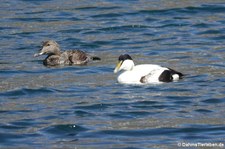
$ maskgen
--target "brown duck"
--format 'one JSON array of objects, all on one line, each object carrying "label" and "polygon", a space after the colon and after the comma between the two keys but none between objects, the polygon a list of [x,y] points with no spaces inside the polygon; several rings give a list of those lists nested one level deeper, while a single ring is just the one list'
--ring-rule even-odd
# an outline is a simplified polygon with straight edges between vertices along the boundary
[{"label": "brown duck", "polygon": [[47,66],[66,65],[84,65],[93,60],[101,60],[100,58],[96,56],[92,56],[88,54],[83,51],[79,50],[70,50],[62,52],[60,51],[60,47],[58,43],[52,40],[47,41],[43,42],[42,48],[39,53],[34,54],[34,58],[35,57],[42,55],[48,55],[43,62],[43,64]]}]

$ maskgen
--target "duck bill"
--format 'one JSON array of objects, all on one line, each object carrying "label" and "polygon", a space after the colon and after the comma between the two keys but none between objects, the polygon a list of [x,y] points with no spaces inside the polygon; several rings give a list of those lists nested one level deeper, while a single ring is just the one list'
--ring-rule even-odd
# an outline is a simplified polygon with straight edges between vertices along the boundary
[{"label": "duck bill", "polygon": [[36,57],[40,56],[44,54],[45,53],[42,52],[34,54],[34,57]]},{"label": "duck bill", "polygon": [[117,64],[115,70],[114,68],[114,73],[117,73],[119,71],[122,64],[122,61],[119,61]]}]

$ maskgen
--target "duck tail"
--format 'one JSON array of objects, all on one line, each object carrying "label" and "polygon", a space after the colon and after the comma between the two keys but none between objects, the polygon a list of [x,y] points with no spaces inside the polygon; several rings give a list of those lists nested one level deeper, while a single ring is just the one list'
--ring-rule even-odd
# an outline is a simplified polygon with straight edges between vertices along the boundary
[{"label": "duck tail", "polygon": [[168,69],[171,71],[172,75],[178,75],[178,78],[181,79],[184,77],[184,74],[180,72],[174,70],[170,68]]},{"label": "duck tail", "polygon": [[101,58],[96,56],[92,56],[91,58],[93,61],[100,60],[101,60]]}]

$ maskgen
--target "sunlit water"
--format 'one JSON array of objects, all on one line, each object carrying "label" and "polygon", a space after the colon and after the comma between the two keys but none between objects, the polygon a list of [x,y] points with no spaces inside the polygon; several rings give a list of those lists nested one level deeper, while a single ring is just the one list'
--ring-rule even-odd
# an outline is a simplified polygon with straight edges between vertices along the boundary
[{"label": "sunlit water", "polygon": [[[170,1],[166,0],[152,1],[137,0],[127,1],[98,0],[94,1],[56,0],[2,0],[0,7],[0,133],[0,148],[119,148],[178,148],[177,144],[182,142],[193,143],[224,143],[225,133],[225,75],[225,5],[224,1],[209,0],[189,1],[184,0]],[[117,83],[116,76],[113,72],[118,56],[125,53],[129,53],[137,64],[146,63],[158,64],[184,72],[185,76],[181,81],[157,85],[139,86],[121,85]],[[50,39],[56,40],[60,44],[62,49],[81,49],[87,52],[100,56],[103,61],[90,63],[86,66],[69,66],[49,68],[42,65],[42,61],[45,57],[34,58],[33,54],[40,50],[41,42]]]}]

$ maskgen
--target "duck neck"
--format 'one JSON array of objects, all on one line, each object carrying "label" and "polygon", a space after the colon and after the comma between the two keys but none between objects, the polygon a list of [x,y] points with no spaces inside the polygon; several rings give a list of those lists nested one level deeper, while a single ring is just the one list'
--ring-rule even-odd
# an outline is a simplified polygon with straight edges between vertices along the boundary
[{"label": "duck neck", "polygon": [[55,47],[54,54],[57,55],[61,55],[61,52],[59,47]]},{"label": "duck neck", "polygon": [[128,60],[124,61],[124,62],[123,66],[124,64],[124,68],[123,69],[127,71],[132,71],[135,65],[133,61],[134,60]]}]

